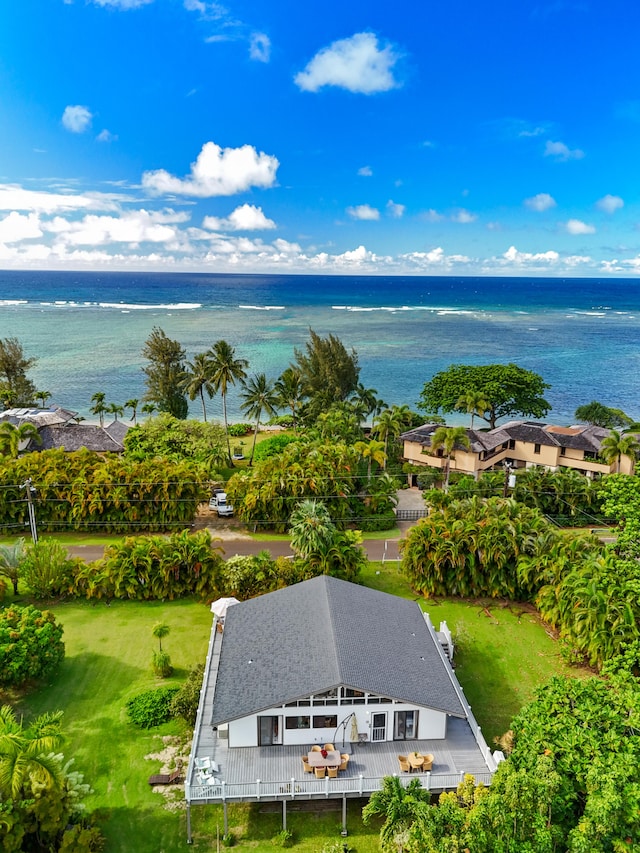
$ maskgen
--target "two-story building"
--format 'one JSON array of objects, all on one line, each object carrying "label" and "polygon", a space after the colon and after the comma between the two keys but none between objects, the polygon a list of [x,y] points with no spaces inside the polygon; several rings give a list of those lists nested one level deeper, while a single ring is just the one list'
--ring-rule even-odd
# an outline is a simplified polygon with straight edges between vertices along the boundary
[{"label": "two-story building", "polygon": [[[455,448],[450,462],[451,470],[475,476],[508,463],[514,468],[541,466],[554,470],[561,468],[571,468],[590,478],[618,471],[617,462],[607,463],[599,455],[603,440],[610,435],[611,430],[591,425],[579,425],[566,427],[526,421],[511,421],[492,430],[486,431],[471,429],[466,430],[470,445],[468,449],[460,445]],[[431,447],[433,435],[441,424],[425,424],[402,435],[405,459],[415,464],[444,469],[446,461],[442,449],[433,451]],[[620,472],[630,474],[634,469],[634,460],[622,455],[620,462]]]}]

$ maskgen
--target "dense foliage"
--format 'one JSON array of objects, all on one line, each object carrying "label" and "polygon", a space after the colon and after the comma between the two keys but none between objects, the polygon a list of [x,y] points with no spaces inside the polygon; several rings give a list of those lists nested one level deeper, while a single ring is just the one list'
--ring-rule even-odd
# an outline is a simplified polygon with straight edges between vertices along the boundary
[{"label": "dense foliage", "polygon": [[170,712],[172,717],[179,717],[183,719],[191,726],[195,724],[204,674],[204,663],[199,663],[190,672],[185,682],[174,695],[170,704]]},{"label": "dense foliage", "polygon": [[640,558],[640,478],[617,474],[604,477],[599,486],[599,493],[605,513],[616,520],[618,524],[617,539],[615,545],[616,553],[622,556],[635,559]]},{"label": "dense foliage", "polygon": [[46,599],[58,597],[68,591],[73,582],[74,571],[82,565],[81,560],[69,558],[66,548],[56,540],[48,538],[40,538],[37,543],[30,543],[25,546],[23,555],[19,567],[19,574],[35,598]]},{"label": "dense foliage", "polygon": [[90,787],[84,782],[82,774],[72,770],[73,760],[65,762],[63,755],[57,752],[64,741],[60,726],[61,712],[44,714],[26,726],[8,705],[0,709],[0,846],[4,853],[22,853],[45,850],[54,853],[69,851],[76,853],[94,853],[103,849],[103,840],[99,831],[88,824],[84,810],[83,798],[92,793]]},{"label": "dense foliage", "polygon": [[127,701],[126,706],[127,714],[131,722],[138,727],[146,729],[154,727],[168,721],[172,716],[172,702],[181,689],[179,687],[171,686],[148,690]]},{"label": "dense foliage", "polygon": [[299,441],[297,437],[292,435],[276,433],[268,438],[263,440],[256,447],[254,454],[254,463],[270,457],[277,456],[282,453],[286,446],[294,442]]},{"label": "dense foliage", "polygon": [[628,427],[633,423],[633,419],[621,410],[616,408],[609,407],[597,401],[592,401],[591,403],[580,406],[576,409],[574,415],[577,421],[586,423],[610,429],[615,428]]},{"label": "dense foliage", "polygon": [[172,463],[168,461],[149,460],[140,462],[115,456],[102,457],[88,450],[72,452],[56,449],[26,455],[17,459],[0,459],[0,525],[10,531],[24,529],[27,524],[27,505],[19,485],[30,477],[36,489],[35,511],[39,530],[48,531],[74,529],[107,532],[125,532],[148,529],[162,530],[185,526],[192,522],[199,503],[208,497],[209,490],[201,467],[191,462]]},{"label": "dense foliage", "polygon": [[38,396],[34,385],[27,375],[27,371],[36,364],[36,359],[25,355],[22,346],[17,338],[5,338],[0,340],[0,397],[7,407],[32,405]]},{"label": "dense foliage", "polygon": [[7,686],[19,686],[29,679],[41,678],[52,673],[64,658],[63,629],[51,611],[41,611],[31,606],[22,607],[17,605],[11,605],[0,610],[0,684]]},{"label": "dense foliage", "polygon": [[314,421],[320,413],[328,408],[336,401],[346,400],[349,395],[357,389],[360,372],[357,353],[353,349],[349,353],[339,338],[330,334],[324,339],[310,328],[308,341],[303,349],[296,348],[294,369],[299,373],[304,394],[308,398],[303,408],[303,418]]},{"label": "dense foliage", "polygon": [[178,342],[169,338],[161,328],[155,326],[143,346],[142,354],[147,363],[143,368],[147,390],[145,394],[145,400],[155,405],[160,412],[167,412],[177,418],[182,419],[186,418],[188,413],[188,403],[182,388],[185,371],[185,351]]},{"label": "dense foliage", "polygon": [[161,459],[176,463],[188,461],[201,463],[208,472],[226,462],[226,440],[224,430],[219,424],[190,420],[180,420],[165,412],[129,430],[125,438],[125,459],[139,462],[151,459]]},{"label": "dense foliage", "polygon": [[328,508],[332,521],[340,526],[348,522],[365,523],[367,518],[378,515],[388,515],[393,506],[397,482],[385,475],[375,477],[367,484],[367,463],[355,447],[336,441],[332,443],[306,440],[288,444],[280,455],[257,461],[252,469],[236,473],[227,483],[227,492],[238,516],[247,523],[264,528],[272,527],[284,532],[290,515],[297,503],[305,498],[317,498],[322,500]]},{"label": "dense foliage", "polygon": [[474,392],[482,395],[488,409],[478,415],[494,429],[498,419],[520,415],[539,418],[545,416],[551,407],[543,395],[550,386],[537,374],[513,364],[472,365],[454,364],[433,376],[423,387],[418,406],[427,413],[449,413],[460,409],[460,399]]},{"label": "dense foliage", "polygon": [[157,599],[165,600],[193,594],[206,598],[214,597],[218,589],[222,559],[217,549],[212,548],[210,533],[205,530],[193,534],[185,530],[167,537],[161,536],[128,537],[106,549],[104,559],[81,567],[76,571],[72,593],[90,598],[107,598],[147,600]]}]

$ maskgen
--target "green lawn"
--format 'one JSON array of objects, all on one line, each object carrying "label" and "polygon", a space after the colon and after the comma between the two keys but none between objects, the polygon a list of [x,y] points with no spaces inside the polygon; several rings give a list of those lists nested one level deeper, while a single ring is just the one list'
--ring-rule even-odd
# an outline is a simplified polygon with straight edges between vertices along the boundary
[{"label": "green lawn", "polygon": [[[151,733],[135,729],[125,717],[125,700],[145,689],[163,683],[179,683],[194,663],[204,660],[211,623],[208,607],[189,600],[163,603],[114,602],[110,605],[68,601],[52,607],[65,629],[66,658],[55,678],[24,698],[19,707],[27,716],[60,708],[65,711],[64,726],[69,741],[65,751],[96,791],[87,805],[98,812],[108,840],[108,853],[172,853],[184,847],[186,835],[185,815],[179,801],[169,809],[162,795],[153,793],[146,782],[149,775],[159,770],[159,761],[146,761],[144,756],[162,749],[161,735],[180,735],[180,728],[175,722]],[[420,602],[429,611],[437,628],[441,619],[447,620],[457,642],[456,671],[488,741],[508,728],[510,718],[531,695],[536,684],[565,669],[554,644],[533,614],[491,602],[486,610],[481,604],[456,601]],[[265,812],[267,804],[230,808],[230,827],[238,839],[237,849],[259,853],[274,849],[270,839],[280,829],[280,813]],[[289,827],[297,837],[296,849],[304,853],[318,853],[324,843],[338,839],[339,812],[290,813]],[[157,621],[167,621],[172,631],[163,643],[177,669],[173,678],[161,683],[152,675],[149,664],[156,641],[150,632]],[[222,826],[221,807],[199,807],[193,812],[194,850],[211,850],[215,844],[216,825]],[[367,585],[410,598],[414,597],[393,563],[371,564],[364,579]],[[376,828],[364,828],[359,819],[359,803],[350,803],[350,842],[359,853],[378,851]]]}]

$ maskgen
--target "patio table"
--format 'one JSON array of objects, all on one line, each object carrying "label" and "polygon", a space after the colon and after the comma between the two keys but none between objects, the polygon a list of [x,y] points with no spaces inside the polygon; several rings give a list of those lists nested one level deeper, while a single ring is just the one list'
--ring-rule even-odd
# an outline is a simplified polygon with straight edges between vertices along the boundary
[{"label": "patio table", "polygon": [[327,758],[323,757],[321,751],[313,751],[309,750],[308,755],[308,764],[315,768],[316,767],[325,767],[339,766],[342,760],[339,750],[327,751]]},{"label": "patio table", "polygon": [[408,754],[407,758],[412,770],[418,770],[422,769],[424,761],[424,757],[421,753],[413,752]]}]

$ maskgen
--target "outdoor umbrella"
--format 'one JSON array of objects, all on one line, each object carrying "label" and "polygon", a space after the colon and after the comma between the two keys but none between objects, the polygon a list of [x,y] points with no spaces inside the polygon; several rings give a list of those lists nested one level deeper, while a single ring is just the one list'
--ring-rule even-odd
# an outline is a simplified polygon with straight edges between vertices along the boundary
[{"label": "outdoor umbrella", "polygon": [[223,597],[211,603],[211,612],[215,614],[220,619],[224,619],[228,608],[233,605],[240,603],[239,600],[234,597]]}]

